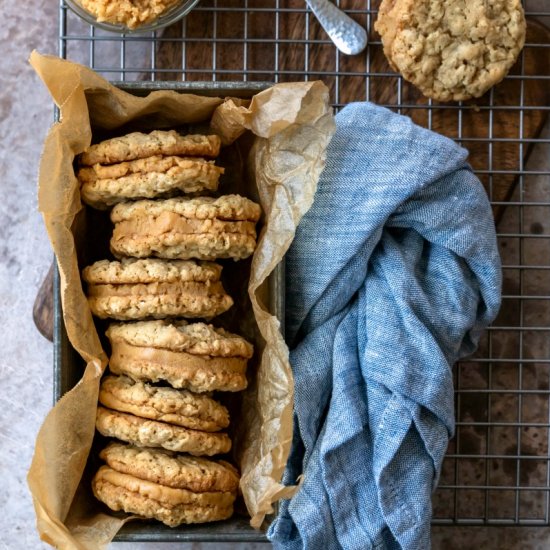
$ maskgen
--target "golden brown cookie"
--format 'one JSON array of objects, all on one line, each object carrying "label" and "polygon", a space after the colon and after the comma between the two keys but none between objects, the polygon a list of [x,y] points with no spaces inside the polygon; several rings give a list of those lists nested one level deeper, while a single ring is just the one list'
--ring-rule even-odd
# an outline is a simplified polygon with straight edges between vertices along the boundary
[{"label": "golden brown cookie", "polygon": [[155,156],[111,165],[97,164],[91,167],[83,167],[77,172],[77,177],[81,185],[81,193],[83,201],[97,208],[105,208],[116,203],[131,199],[141,199],[172,195],[178,192],[187,193],[196,193],[202,191],[214,191],[218,188],[219,176],[224,173],[224,169],[207,160],[200,158],[169,156]]},{"label": "golden brown cookie", "polygon": [[115,225],[113,235],[110,243],[112,252],[118,257],[128,256],[139,257],[155,256],[172,259],[182,259],[195,258],[201,259],[232,258],[236,260],[246,258],[252,254],[256,245],[256,233],[255,226],[261,214],[259,205],[240,195],[225,195],[218,198],[204,197],[190,198],[177,198],[153,201],[147,200],[117,204],[111,213],[111,219]]},{"label": "golden brown cookie", "polygon": [[108,466],[119,472],[162,485],[197,492],[219,491],[224,492],[236,492],[239,484],[239,478],[237,470],[230,464],[222,460],[213,460],[176,453],[160,449],[142,448],[116,442],[112,442],[100,452],[100,458],[106,462]]},{"label": "golden brown cookie", "polygon": [[185,390],[155,386],[123,376],[105,376],[102,381],[99,396],[99,402],[106,407],[118,411],[130,413],[141,417],[168,423],[192,429],[213,432],[226,428],[229,424],[229,414],[226,408],[206,395],[197,395]]},{"label": "golden brown cookie", "polygon": [[223,391],[240,391],[247,387],[246,370],[247,362],[253,353],[253,346],[241,337],[210,325],[203,323],[188,324],[184,321],[150,321],[134,323],[112,323],[106,333],[111,343],[112,352],[109,364],[112,373],[125,374],[135,379],[157,382],[164,381],[176,388],[185,388],[194,392]]},{"label": "golden brown cookie", "polygon": [[212,158],[218,156],[221,143],[220,137],[213,135],[187,135],[183,136],[174,131],[160,131],[156,130],[148,134],[136,132],[106,140],[91,146],[79,156],[81,166],[91,166],[97,164],[112,164],[159,155],[168,156],[195,156]]},{"label": "golden brown cookie", "polygon": [[114,511],[123,511],[158,520],[169,526],[174,527],[183,523],[201,523],[225,519],[232,515],[235,492],[196,492],[166,486],[140,479],[134,476],[118,472],[107,466],[102,466],[92,480],[92,487],[95,497]]},{"label": "golden brown cookie", "polygon": [[392,66],[417,87],[428,97],[442,101],[458,101],[480,96],[503,79],[516,60],[525,42],[526,24],[523,9],[520,0],[425,0],[382,0],[375,28],[381,35],[385,55]]},{"label": "golden brown cookie", "polygon": [[231,445],[231,441],[226,433],[214,433],[188,429],[170,424],[146,419],[133,415],[98,406],[96,421],[96,428],[104,436],[116,438],[141,447],[160,447],[171,451],[186,452],[195,456],[210,456],[229,452]]},{"label": "golden brown cookie", "polygon": [[174,320],[141,321],[130,323],[111,323],[107,331],[108,336],[113,344],[121,341],[139,347],[151,347],[176,351],[183,351],[195,355],[225,357],[236,357],[251,358],[253,353],[253,345],[240,336],[212,325],[200,322],[191,323],[184,320]]},{"label": "golden brown cookie", "polygon": [[171,317],[176,316],[209,318],[224,312],[234,303],[226,293],[220,281],[222,267],[212,262],[170,261],[154,259],[124,259],[120,262],[103,260],[84,269],[82,275],[84,280],[88,285],[88,302],[93,313],[100,318],[112,318],[122,320]]}]

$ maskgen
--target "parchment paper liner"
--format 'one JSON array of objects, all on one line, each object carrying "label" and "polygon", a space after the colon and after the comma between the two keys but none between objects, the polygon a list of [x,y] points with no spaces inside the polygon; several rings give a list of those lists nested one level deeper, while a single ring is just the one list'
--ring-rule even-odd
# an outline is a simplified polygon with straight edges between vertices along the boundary
[{"label": "parchment paper liner", "polygon": [[100,549],[108,544],[125,521],[93,510],[88,491],[79,485],[93,439],[99,380],[107,363],[81,284],[73,232],[76,216],[81,209],[79,187],[73,171],[73,159],[91,143],[91,128],[114,130],[130,121],[143,121],[148,128],[165,128],[211,120],[211,128],[222,137],[224,144],[230,144],[247,129],[256,136],[250,159],[266,220],[252,262],[249,291],[255,318],[265,344],[255,383],[243,394],[246,426],[239,438],[241,449],[241,488],[253,527],[259,527],[275,501],[291,496],[295,489],[280,484],[292,437],[293,378],[288,359],[288,350],[280,333],[278,320],[267,312],[260,298],[260,287],[284,255],[294,236],[296,226],[313,201],[318,179],[324,165],[326,147],[334,131],[334,123],[328,100],[328,89],[320,82],[278,84],[255,96],[251,101],[211,98],[168,91],[156,91],[143,98],[128,94],[114,87],[90,69],[67,61],[33,52],[29,61],[44,82],[60,110],[61,118],[51,129],[45,141],[39,176],[39,205],[58,262],[64,321],[70,342],[87,363],[83,377],[51,410],[39,432],[28,480],[36,511],[38,529],[42,539],[59,548]]}]

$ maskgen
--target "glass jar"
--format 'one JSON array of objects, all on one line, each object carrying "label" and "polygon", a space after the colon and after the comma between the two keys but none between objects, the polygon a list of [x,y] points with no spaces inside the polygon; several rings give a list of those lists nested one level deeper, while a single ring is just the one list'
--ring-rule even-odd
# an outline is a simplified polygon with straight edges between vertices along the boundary
[{"label": "glass jar", "polygon": [[170,25],[186,16],[193,8],[197,4],[199,0],[180,0],[160,14],[158,17],[153,20],[131,28],[121,23],[113,23],[106,21],[98,21],[95,15],[83,7],[79,0],[65,0],[68,7],[75,13],[88,23],[103,30],[120,33],[138,33],[154,31]]}]

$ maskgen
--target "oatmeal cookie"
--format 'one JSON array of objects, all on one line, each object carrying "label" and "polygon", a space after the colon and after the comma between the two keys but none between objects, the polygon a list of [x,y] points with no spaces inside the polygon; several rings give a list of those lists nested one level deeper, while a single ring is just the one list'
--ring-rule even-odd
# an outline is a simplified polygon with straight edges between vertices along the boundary
[{"label": "oatmeal cookie", "polygon": [[154,156],[148,158],[108,165],[97,164],[93,166],[81,168],[77,173],[77,177],[81,185],[81,193],[83,201],[97,208],[103,209],[116,203],[131,199],[141,199],[172,195],[179,192],[186,193],[192,193],[217,190],[220,176],[224,173],[224,168],[215,165],[213,161],[197,158],[170,156]]},{"label": "oatmeal cookie", "polygon": [[200,197],[189,199],[181,198],[153,201],[147,200],[117,204],[111,213],[111,219],[115,225],[113,235],[110,243],[112,252],[118,257],[124,256],[145,257],[152,255],[164,258],[175,259],[197,258],[201,259],[232,258],[236,260],[245,258],[251,255],[256,245],[256,225],[261,213],[259,205],[239,195],[226,195],[218,198]]},{"label": "oatmeal cookie", "polygon": [[112,352],[109,363],[111,373],[124,374],[135,379],[155,382],[164,381],[176,388],[185,388],[198,393],[213,391],[240,391],[247,387],[246,369],[248,360],[253,355],[253,347],[244,339],[236,335],[204,323],[188,324],[184,321],[149,321],[136,323],[111,324],[106,333],[111,343]]},{"label": "oatmeal cookie", "polygon": [[182,351],[195,355],[226,357],[242,357],[248,359],[253,355],[253,346],[242,337],[212,325],[200,322],[190,323],[184,320],[157,320],[131,323],[112,323],[106,332],[112,344],[119,342],[124,342],[137,347],[151,347],[176,351]]},{"label": "oatmeal cookie", "polygon": [[200,282],[209,283],[216,282],[221,278],[222,266],[212,262],[178,261],[167,261],[156,259],[136,259],[126,258],[119,261],[100,260],[85,268],[82,274],[85,281],[90,284],[170,283],[185,282]]},{"label": "oatmeal cookie", "polygon": [[202,523],[230,518],[233,512],[233,504],[236,496],[234,492],[194,492],[184,489],[174,488],[138,478],[134,476],[119,472],[107,466],[102,466],[92,480],[92,487],[95,497],[114,511],[123,511],[158,520],[173,528],[183,523]]},{"label": "oatmeal cookie", "polygon": [[159,447],[173,451],[185,452],[197,456],[210,456],[229,452],[231,445],[231,441],[226,433],[213,433],[189,429],[161,422],[146,419],[133,415],[98,406],[96,420],[96,428],[102,435],[119,439],[140,447]]},{"label": "oatmeal cookie", "polygon": [[220,138],[215,135],[202,135],[198,134],[182,136],[174,130],[168,131],[155,130],[147,134],[139,132],[134,132],[123,136],[112,138],[90,146],[87,150],[80,155],[79,159],[81,166],[92,166],[98,164],[112,164],[159,155],[168,156],[194,156],[214,158],[218,156],[221,144]]},{"label": "oatmeal cookie", "polygon": [[108,466],[119,472],[137,477],[144,480],[175,488],[185,489],[194,492],[220,491],[225,492],[236,492],[239,484],[239,478],[237,470],[230,464],[222,460],[206,459],[172,452],[160,449],[142,448],[116,442],[112,442],[100,452],[100,458],[106,462]]},{"label": "oatmeal cookie", "polygon": [[417,86],[427,97],[442,101],[458,101],[480,96],[503,79],[516,60],[525,42],[526,26],[521,0],[423,0],[382,0],[375,28],[381,35],[385,55],[393,68],[401,73],[405,79]]},{"label": "oatmeal cookie", "polygon": [[198,317],[209,318],[224,312],[234,303],[226,293],[220,281],[221,266],[210,262],[178,261],[168,261],[152,259],[137,260],[133,259],[125,259],[120,262],[99,261],[83,270],[83,279],[88,285],[88,302],[93,313],[100,318],[112,318],[120,320],[142,319],[150,317],[159,318],[181,316],[194,318]]},{"label": "oatmeal cookie", "polygon": [[155,386],[123,376],[105,376],[102,381],[99,396],[99,402],[106,407],[118,411],[130,413],[141,417],[168,423],[192,429],[213,432],[226,428],[229,424],[229,414],[226,408],[206,395],[197,395],[188,391]]}]

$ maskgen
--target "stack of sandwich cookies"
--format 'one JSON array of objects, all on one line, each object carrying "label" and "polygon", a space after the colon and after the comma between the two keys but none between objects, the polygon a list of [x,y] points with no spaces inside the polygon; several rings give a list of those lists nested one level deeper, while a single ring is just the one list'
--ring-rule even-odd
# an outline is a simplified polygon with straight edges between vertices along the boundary
[{"label": "stack of sandwich cookies", "polygon": [[137,132],[104,141],[91,147],[79,157],[81,169],[76,173],[81,186],[81,194],[84,201],[92,206],[102,209],[125,200],[163,196],[168,196],[179,193],[196,193],[202,191],[216,191],[220,176],[225,170],[202,157],[214,158],[219,154],[220,140],[218,136],[192,135],[182,136],[174,131],[153,131],[149,135]]},{"label": "stack of sandwich cookies", "polygon": [[158,520],[172,527],[185,523],[197,523],[227,519],[232,515],[234,501],[236,497],[239,479],[237,472],[231,465],[223,461],[217,461],[180,455],[157,449],[141,449],[134,446],[112,443],[100,452],[100,457],[107,465],[101,467],[94,477],[92,485],[95,496],[115,511],[123,511]]},{"label": "stack of sandwich cookies", "polygon": [[149,321],[133,323],[119,323],[111,324],[106,332],[111,344],[112,352],[109,365],[112,373],[126,375],[137,380],[168,383],[175,388],[185,388],[194,392],[227,391],[240,391],[246,388],[247,384],[246,372],[247,362],[253,355],[253,346],[242,337],[205,323],[190,323],[180,321]]},{"label": "stack of sandwich cookies", "polygon": [[108,464],[100,468],[93,480],[94,495],[111,508],[159,520],[171,526],[230,518],[239,483],[238,472],[226,462],[196,457],[229,453],[232,443],[225,430],[229,424],[229,411],[206,392],[243,390],[247,386],[246,367],[254,347],[239,336],[203,322],[190,323],[173,317],[209,319],[228,310],[234,303],[221,284],[222,267],[210,260],[221,258],[244,259],[252,254],[256,245],[256,224],[261,214],[260,206],[241,196],[166,198],[181,194],[216,191],[222,170],[210,159],[219,154],[219,137],[156,131],[149,134],[134,133],[91,146],[80,158],[78,175],[84,202],[101,209],[115,205],[110,215],[115,226],[110,248],[119,261],[101,260],[83,270],[90,308],[96,317],[138,322],[112,323],[106,332],[113,348],[109,363],[110,373],[102,379],[95,427],[104,436],[127,443],[111,443],[100,455]]},{"label": "stack of sandwich cookies", "polygon": [[115,225],[111,244],[111,250],[115,256],[149,257],[154,256],[171,259],[184,259],[195,258],[207,260],[222,258],[244,259],[252,254],[256,245],[256,224],[260,217],[261,211],[257,204],[239,195],[225,195],[218,198],[202,197],[189,199],[179,198],[153,201],[147,200],[119,204],[111,211],[111,219]]},{"label": "stack of sandwich cookies", "polygon": [[222,266],[212,262],[178,261],[166,261],[154,259],[127,259],[120,261],[101,260],[84,269],[82,275],[84,280],[88,285],[88,302],[93,313],[100,318],[110,318],[125,320],[182,316],[192,318],[209,318],[222,313],[229,309],[233,303],[231,297],[227,295],[220,280]]}]

